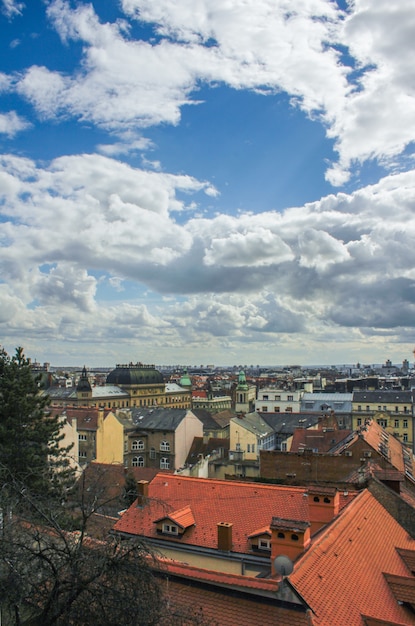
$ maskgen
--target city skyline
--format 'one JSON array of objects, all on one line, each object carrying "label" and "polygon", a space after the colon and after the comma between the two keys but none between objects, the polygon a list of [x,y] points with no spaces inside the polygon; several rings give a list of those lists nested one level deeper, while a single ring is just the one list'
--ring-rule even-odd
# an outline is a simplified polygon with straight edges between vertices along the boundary
[{"label": "city skyline", "polygon": [[411,362],[415,340],[415,112],[415,69],[413,65],[415,13],[409,0],[295,1],[281,0],[129,0],[89,2],[0,0],[1,57],[0,82],[0,343],[10,354],[20,344],[32,359],[70,365],[101,363],[105,367],[119,362],[208,363],[355,363]]}]

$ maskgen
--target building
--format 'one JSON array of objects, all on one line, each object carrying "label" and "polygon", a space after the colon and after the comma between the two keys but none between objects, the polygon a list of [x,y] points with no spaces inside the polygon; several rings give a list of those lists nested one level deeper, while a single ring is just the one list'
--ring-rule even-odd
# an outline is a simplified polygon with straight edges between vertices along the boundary
[{"label": "building", "polygon": [[340,428],[352,429],[352,409],[353,393],[323,393],[305,392],[301,398],[300,409],[303,412],[325,414],[330,412],[334,412]]},{"label": "building", "polygon": [[166,408],[140,409],[136,408],[122,411],[111,412],[105,418],[100,416],[98,423],[97,438],[97,463],[119,463],[127,467],[141,467],[177,470],[184,465],[193,441],[194,437],[203,437],[203,425],[190,409],[170,409]]},{"label": "building", "polygon": [[367,418],[374,419],[385,429],[414,451],[413,402],[413,391],[387,390],[377,390],[375,391],[354,391],[353,396],[352,410],[353,428],[355,429],[363,424]]},{"label": "building", "polygon": [[139,498],[115,524],[114,531],[124,537],[138,537],[146,540],[163,556],[158,574],[172,602],[179,598],[202,609],[204,616],[223,626],[276,623],[285,626],[345,626],[407,626],[415,624],[415,540],[393,515],[389,513],[367,488],[359,493],[314,485],[307,488],[209,480],[157,475],[151,482],[139,481]]},{"label": "building", "polygon": [[263,413],[267,412],[278,413],[299,413],[301,410],[301,400],[304,393],[304,389],[281,389],[270,387],[258,390],[258,397],[255,403],[255,410]]},{"label": "building", "polygon": [[91,407],[113,409],[118,409],[140,407],[163,406],[167,408],[191,408],[191,391],[173,383],[165,384],[162,374],[152,365],[145,365],[141,363],[124,365],[119,365],[107,375],[105,386],[92,384],[85,366],[76,386],[72,388],[52,387],[47,390],[51,407]]},{"label": "building", "polygon": [[248,413],[254,410],[255,401],[256,397],[256,389],[255,385],[249,384],[246,379],[245,372],[241,370],[238,376],[238,382],[235,391],[235,413]]}]

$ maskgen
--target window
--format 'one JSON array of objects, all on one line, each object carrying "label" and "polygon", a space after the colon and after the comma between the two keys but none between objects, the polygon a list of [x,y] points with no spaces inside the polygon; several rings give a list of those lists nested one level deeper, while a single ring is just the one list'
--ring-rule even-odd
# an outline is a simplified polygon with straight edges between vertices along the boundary
[{"label": "window", "polygon": [[370,412],[370,406],[368,405],[366,405],[366,412]]},{"label": "window", "polygon": [[268,394],[264,394],[263,396],[263,400],[266,401],[268,401],[269,397]]},{"label": "window", "polygon": [[160,450],[166,452],[170,451],[170,444],[168,441],[164,440],[160,443]]},{"label": "window", "polygon": [[395,419],[394,422],[394,426],[395,428],[399,428],[399,419]]},{"label": "window", "polygon": [[281,407],[278,406],[274,407],[274,411],[275,413],[279,413],[280,412],[280,408]]},{"label": "window", "polygon": [[404,433],[403,436],[403,440],[404,442],[408,442],[408,433]]},{"label": "window", "polygon": [[249,444],[247,444],[247,452],[250,453],[251,451],[251,445]]},{"label": "window", "polygon": [[294,399],[293,395],[288,395],[287,397],[287,401],[293,401]]},{"label": "window", "polygon": [[241,451],[241,447],[240,443],[236,443],[236,451]]},{"label": "window", "polygon": [[271,543],[269,539],[266,539],[260,538],[258,544],[258,548],[262,550],[270,550],[271,548]]},{"label": "window", "polygon": [[165,533],[173,534],[177,535],[178,533],[178,527],[172,524],[163,523],[162,527],[162,531]]},{"label": "window", "polygon": [[144,450],[144,441],[140,440],[134,440],[132,444],[132,450]]},{"label": "window", "polygon": [[384,428],[388,427],[387,426],[387,420],[383,419],[379,419],[378,418],[377,423]]},{"label": "window", "polygon": [[360,426],[362,425],[362,420],[361,418],[357,418],[357,425]]},{"label": "window", "polygon": [[362,406],[360,405],[358,405],[358,411],[362,411]]},{"label": "window", "polygon": [[395,406],[395,412],[399,412],[399,407],[397,406]]},{"label": "window", "polygon": [[404,413],[408,413],[408,407],[404,406]]},{"label": "window", "polygon": [[255,444],[251,444],[251,452],[254,453],[255,453]]},{"label": "window", "polygon": [[403,421],[403,428],[408,428],[408,421],[409,420],[405,419]]},{"label": "window", "polygon": [[150,450],[150,459],[155,459],[156,457],[156,451],[154,447],[153,446]]},{"label": "window", "polygon": [[135,467],[144,467],[144,458],[141,456],[137,456],[139,457],[133,457],[132,462],[132,466]]},{"label": "window", "polygon": [[84,459],[88,456],[87,455],[86,451],[79,451],[79,459]]},{"label": "window", "polygon": [[292,413],[293,412],[293,408],[291,407],[286,407],[285,411],[288,413]]},{"label": "window", "polygon": [[170,462],[168,457],[161,457],[160,462],[160,469],[169,469],[170,467]]},{"label": "window", "polygon": [[282,532],[278,532],[277,537],[281,539],[285,539],[285,534]]},{"label": "window", "polygon": [[268,411],[268,407],[264,406],[262,408],[262,412],[267,412]]},{"label": "window", "polygon": [[381,405],[378,405],[378,411],[381,411]]},{"label": "window", "polygon": [[85,434],[78,434],[78,440],[81,441],[87,441],[87,435]]},{"label": "window", "polygon": [[294,533],[292,534],[291,535],[291,540],[294,541],[298,541],[299,539],[298,535]]},{"label": "window", "polygon": [[275,401],[279,401],[281,400],[281,396],[278,394],[279,395],[275,395]]}]

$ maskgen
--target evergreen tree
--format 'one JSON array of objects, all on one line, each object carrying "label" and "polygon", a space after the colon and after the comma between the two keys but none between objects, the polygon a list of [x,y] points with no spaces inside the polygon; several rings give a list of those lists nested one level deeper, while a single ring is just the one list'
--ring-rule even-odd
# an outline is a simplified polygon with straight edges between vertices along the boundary
[{"label": "evergreen tree", "polygon": [[39,393],[38,381],[31,369],[29,360],[24,356],[23,348],[17,348],[15,355],[11,357],[1,348],[0,353],[0,482],[3,489],[11,480],[18,481],[33,493],[41,497],[62,497],[72,475],[67,458],[68,448],[64,449],[58,445],[62,438],[60,418],[47,415],[46,409],[48,398]]}]

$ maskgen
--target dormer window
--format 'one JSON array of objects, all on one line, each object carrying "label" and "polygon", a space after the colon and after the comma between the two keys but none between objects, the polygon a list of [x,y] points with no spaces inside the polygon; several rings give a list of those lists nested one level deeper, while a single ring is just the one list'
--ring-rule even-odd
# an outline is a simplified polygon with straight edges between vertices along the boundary
[{"label": "dormer window", "polygon": [[165,523],[163,523],[162,528],[162,532],[167,534],[178,535],[178,528],[176,525]]},{"label": "dormer window", "polygon": [[270,539],[268,539],[260,538],[258,542],[258,549],[261,550],[271,550],[271,543]]}]

